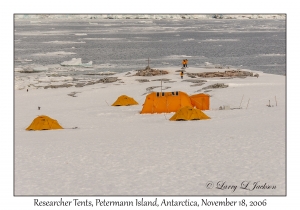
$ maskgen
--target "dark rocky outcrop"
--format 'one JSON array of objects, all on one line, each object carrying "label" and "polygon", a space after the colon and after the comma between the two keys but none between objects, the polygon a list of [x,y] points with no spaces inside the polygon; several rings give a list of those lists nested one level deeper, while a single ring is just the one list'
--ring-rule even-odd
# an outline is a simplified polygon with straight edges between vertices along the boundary
[{"label": "dark rocky outcrop", "polygon": [[164,70],[152,69],[148,66],[145,69],[141,70],[137,70],[138,72],[134,75],[137,76],[155,76],[168,74],[168,72]]},{"label": "dark rocky outcrop", "polygon": [[234,78],[244,78],[248,76],[253,77],[253,72],[237,70],[227,70],[229,71],[219,72],[210,72],[192,73],[185,73],[190,77],[196,77],[194,76],[201,77],[208,77],[206,78],[213,77],[217,77]]}]

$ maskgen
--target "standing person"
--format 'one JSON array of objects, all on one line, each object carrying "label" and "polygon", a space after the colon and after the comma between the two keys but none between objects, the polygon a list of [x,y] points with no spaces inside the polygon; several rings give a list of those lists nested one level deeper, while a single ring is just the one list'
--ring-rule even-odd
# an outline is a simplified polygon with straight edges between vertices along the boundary
[{"label": "standing person", "polygon": [[182,80],[183,78],[183,72],[182,70],[180,74],[181,78]]},{"label": "standing person", "polygon": [[187,67],[188,61],[188,59],[186,59],[185,62],[185,67]]},{"label": "standing person", "polygon": [[186,63],[185,59],[184,58],[182,62],[183,66],[184,68],[186,64]]}]

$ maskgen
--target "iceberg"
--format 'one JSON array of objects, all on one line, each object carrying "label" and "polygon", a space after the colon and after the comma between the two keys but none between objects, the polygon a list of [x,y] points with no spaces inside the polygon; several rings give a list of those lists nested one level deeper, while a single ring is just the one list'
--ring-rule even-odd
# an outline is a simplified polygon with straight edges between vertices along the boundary
[{"label": "iceberg", "polygon": [[94,67],[92,65],[92,61],[91,61],[87,63],[82,63],[81,66],[88,68]]},{"label": "iceberg", "polygon": [[75,59],[77,58],[72,58],[72,60],[70,61],[65,61],[60,64],[63,66],[68,66],[81,65],[82,64],[81,59],[82,58]]},{"label": "iceberg", "polygon": [[71,58],[73,59],[69,61],[65,61],[60,64],[62,66],[81,66],[89,68],[94,66],[92,66],[92,61],[91,61],[87,63],[82,63],[81,58]]},{"label": "iceberg", "polygon": [[44,66],[35,66],[34,68],[33,66],[33,71],[47,71],[48,69],[48,67]]}]

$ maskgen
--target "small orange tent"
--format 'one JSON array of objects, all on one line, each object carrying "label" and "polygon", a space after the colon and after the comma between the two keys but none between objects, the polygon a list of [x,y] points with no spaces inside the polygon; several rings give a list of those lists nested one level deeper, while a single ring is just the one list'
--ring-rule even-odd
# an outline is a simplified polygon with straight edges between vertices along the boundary
[{"label": "small orange tent", "polygon": [[44,115],[43,115],[36,117],[30,125],[25,129],[28,130],[44,130],[59,129],[63,129],[56,120]]},{"label": "small orange tent", "polygon": [[125,95],[121,95],[112,105],[113,106],[123,106],[136,105],[138,104],[134,99]]},{"label": "small orange tent", "polygon": [[174,121],[178,121],[195,120],[199,120],[210,119],[210,117],[209,117],[200,110],[192,107],[187,106],[178,110],[169,120]]},{"label": "small orange tent", "polygon": [[142,109],[141,114],[148,113],[164,113],[175,112],[179,110],[181,108],[185,106],[192,106],[191,101],[189,97],[186,93],[179,91],[175,91],[177,92],[153,92],[147,95]]},{"label": "small orange tent", "polygon": [[190,96],[190,98],[192,105],[198,109],[203,110],[209,110],[210,104],[210,96],[206,94],[200,93],[201,94],[197,94]]}]

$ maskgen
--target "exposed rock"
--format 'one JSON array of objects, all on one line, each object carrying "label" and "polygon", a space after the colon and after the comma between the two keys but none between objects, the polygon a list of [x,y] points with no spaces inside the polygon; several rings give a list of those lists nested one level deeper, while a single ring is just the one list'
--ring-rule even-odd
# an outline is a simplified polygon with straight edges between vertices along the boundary
[{"label": "exposed rock", "polygon": [[182,82],[186,82],[199,83],[208,82],[205,80],[192,79],[188,79],[186,80],[182,80]]},{"label": "exposed rock", "polygon": [[44,71],[35,70],[33,67],[30,66],[26,66],[24,67],[20,70],[18,71],[21,73],[37,73],[46,72]]},{"label": "exposed rock", "polygon": [[192,78],[196,78],[196,76],[192,75],[188,75],[188,77]]},{"label": "exposed rock", "polygon": [[206,83],[197,83],[189,86],[192,86],[190,87],[197,86],[201,86]]},{"label": "exposed rock", "polygon": [[147,79],[136,79],[136,81],[143,82],[151,82]]},{"label": "exposed rock", "polygon": [[138,70],[138,72],[134,75],[137,76],[152,76],[163,75],[168,74],[168,72],[164,70],[151,69],[148,65],[144,70]]},{"label": "exposed rock", "polygon": [[156,88],[160,87],[162,86],[154,86],[146,88],[146,92],[147,90],[148,92]]},{"label": "exposed rock", "polygon": [[212,18],[219,19],[223,19],[223,15],[217,14],[216,14],[212,16],[214,17]]},{"label": "exposed rock", "polygon": [[170,88],[172,87],[162,86],[164,87],[158,86],[153,86],[146,88],[146,90],[147,92],[143,94],[143,95],[147,94],[153,90],[153,89],[158,88],[162,88],[162,90],[165,90]]},{"label": "exposed rock", "polygon": [[117,77],[105,77],[105,78],[98,80],[99,81],[95,83],[109,83],[116,82],[118,80]]},{"label": "exposed rock", "polygon": [[156,79],[151,81],[168,81],[172,79],[161,78],[163,79]]},{"label": "exposed rock", "polygon": [[78,83],[74,86],[77,87],[84,87],[85,85],[85,83]]},{"label": "exposed rock", "polygon": [[92,85],[100,83],[112,83],[118,81],[118,78],[116,77],[107,77],[94,81],[89,81],[85,83],[78,83],[74,86],[77,87],[83,87],[88,85]]},{"label": "exposed rock", "polygon": [[87,82],[85,85],[85,86],[89,85],[93,85],[97,83],[98,82],[94,82],[90,81],[91,82]]},{"label": "exposed rock", "polygon": [[72,92],[68,94],[66,94],[73,97],[77,97],[76,94],[80,92]]},{"label": "exposed rock", "polygon": [[107,76],[108,75],[113,75],[117,73],[115,72],[111,72],[107,71],[109,72],[105,72],[93,73],[87,73],[82,75],[102,75],[100,76],[105,75]]},{"label": "exposed rock", "polygon": [[66,88],[73,86],[73,84],[64,84],[60,85],[52,85],[44,86],[44,89],[53,88],[57,88],[68,87]]},{"label": "exposed rock", "polygon": [[222,77],[229,78],[244,78],[248,76],[253,76],[253,72],[244,71],[238,70],[227,70],[229,71],[219,72],[211,72],[193,73],[188,73],[186,74],[190,77],[196,77],[194,76],[203,77],[219,77],[224,78]]},{"label": "exposed rock", "polygon": [[32,71],[23,70],[18,72],[22,73],[40,73],[42,71],[33,71]]},{"label": "exposed rock", "polygon": [[203,89],[213,89],[222,88],[226,88],[229,86],[224,84],[224,83],[215,83],[217,84],[210,85],[206,87],[202,88]]},{"label": "exposed rock", "polygon": [[222,79],[234,79],[231,77],[221,77],[223,78],[219,78]]}]

